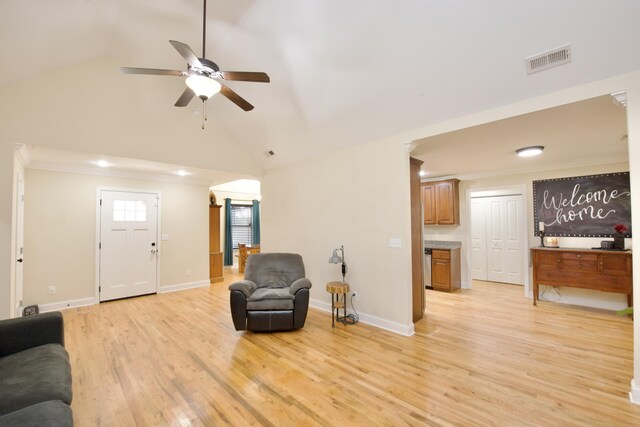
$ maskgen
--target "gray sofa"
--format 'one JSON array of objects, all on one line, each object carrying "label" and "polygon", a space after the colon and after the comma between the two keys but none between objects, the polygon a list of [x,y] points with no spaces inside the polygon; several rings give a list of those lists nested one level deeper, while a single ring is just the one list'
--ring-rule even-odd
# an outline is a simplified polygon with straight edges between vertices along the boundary
[{"label": "gray sofa", "polygon": [[247,260],[244,279],[229,286],[230,291],[230,304],[233,321],[236,330],[265,331],[280,331],[298,329],[303,327],[306,319],[309,302],[309,290],[312,286],[310,280],[305,277],[305,271],[302,257],[296,254],[282,253],[262,253],[250,255]]},{"label": "gray sofa", "polygon": [[39,426],[73,426],[73,419],[70,405],[72,397],[71,371],[68,354],[64,347],[64,327],[62,313],[54,312],[0,321],[0,426],[18,426],[22,427]]}]

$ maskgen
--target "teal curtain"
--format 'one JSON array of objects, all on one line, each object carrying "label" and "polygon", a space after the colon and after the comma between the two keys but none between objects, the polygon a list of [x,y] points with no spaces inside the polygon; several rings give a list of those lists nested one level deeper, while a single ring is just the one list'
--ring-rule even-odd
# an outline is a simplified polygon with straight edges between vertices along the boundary
[{"label": "teal curtain", "polygon": [[252,203],[252,245],[256,245],[260,244],[260,202],[257,200],[253,200]]},{"label": "teal curtain", "polygon": [[225,234],[224,257],[224,266],[233,266],[233,243],[232,238],[231,215],[231,199],[226,197],[225,202]]}]

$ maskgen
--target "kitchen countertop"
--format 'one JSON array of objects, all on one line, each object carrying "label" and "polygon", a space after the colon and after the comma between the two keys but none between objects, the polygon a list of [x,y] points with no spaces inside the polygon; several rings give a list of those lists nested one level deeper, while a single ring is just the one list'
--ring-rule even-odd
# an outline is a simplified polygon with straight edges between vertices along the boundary
[{"label": "kitchen countertop", "polygon": [[443,241],[429,240],[425,240],[424,243],[425,248],[430,249],[445,249],[443,250],[461,248],[461,242],[457,241]]}]

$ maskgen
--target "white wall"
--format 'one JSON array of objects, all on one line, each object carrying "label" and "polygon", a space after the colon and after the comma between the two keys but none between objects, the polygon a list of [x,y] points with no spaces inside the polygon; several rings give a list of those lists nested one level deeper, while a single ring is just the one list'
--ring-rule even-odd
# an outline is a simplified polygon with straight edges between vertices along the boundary
[{"label": "white wall", "polygon": [[[215,114],[210,114],[205,129],[201,128],[200,117],[194,118],[191,111],[201,108],[194,101],[190,108],[177,108],[173,105],[184,89],[184,81],[180,79],[145,77],[126,75],[118,70],[122,63],[110,58],[98,58],[65,68],[46,73],[38,77],[0,87],[0,130],[4,142],[18,143],[162,162],[214,170],[260,175],[263,170],[255,158],[263,154],[248,151],[228,133]],[[250,117],[242,116],[245,126]]]},{"label": "white wall", "polygon": [[12,257],[12,236],[13,202],[12,198],[13,192],[13,181],[14,159],[13,144],[5,143],[4,135],[0,132],[0,241],[0,319],[5,319],[11,317],[13,301],[12,276],[11,272],[14,260]]},{"label": "white wall", "polygon": [[[460,182],[460,206],[461,224],[457,226],[425,226],[425,237],[431,240],[456,240],[462,242],[461,261],[461,273],[463,282],[468,286],[469,266],[472,264],[468,250],[471,244],[468,199],[470,192],[476,191],[501,189],[516,186],[525,188],[524,222],[527,228],[527,248],[539,245],[539,237],[535,236],[533,217],[534,208],[533,204],[532,183],[535,180],[627,171],[629,167],[628,163],[617,163],[615,164],[587,166],[570,168],[560,170],[485,178],[470,180],[464,180]],[[618,310],[627,307],[625,294],[603,292],[572,288],[561,288],[562,297],[557,302],[614,310]],[[602,238],[586,238],[558,237],[560,247],[588,248],[599,246]],[[527,273],[531,284],[532,271],[529,267]],[[631,247],[631,239],[627,239],[627,246]],[[527,294],[532,295],[528,286]]]},{"label": "white wall", "polygon": [[[311,291],[312,304],[325,309],[330,306],[330,296],[325,289],[326,282],[341,279],[340,266],[327,263],[334,249],[344,244],[348,271],[346,280],[358,294],[356,305],[362,320],[405,334],[412,334],[411,307],[410,217],[409,158],[403,142],[387,140],[369,143],[302,162],[291,167],[270,171],[264,177],[262,183],[262,246],[264,252],[293,252],[303,255],[307,274],[313,284]],[[389,248],[389,238],[402,238],[402,248]]]},{"label": "white wall", "polygon": [[[102,186],[133,189],[161,190],[161,232],[169,235],[170,240],[160,242],[161,287],[193,283],[208,282],[209,275],[208,252],[208,186],[183,184],[26,169],[25,218],[24,304],[48,304],[79,300],[95,297],[96,213],[97,187]],[[48,295],[47,287],[54,284],[57,289],[56,295]]]}]

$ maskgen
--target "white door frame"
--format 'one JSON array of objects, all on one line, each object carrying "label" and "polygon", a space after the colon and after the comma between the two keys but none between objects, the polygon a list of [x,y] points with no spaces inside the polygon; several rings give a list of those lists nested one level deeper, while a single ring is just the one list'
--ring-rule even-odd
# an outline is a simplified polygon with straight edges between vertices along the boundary
[{"label": "white door frame", "polygon": [[[16,173],[15,192],[15,220],[14,224],[15,230],[15,237],[14,258],[12,261],[16,263],[15,265],[13,281],[14,297],[12,312],[12,317],[22,317],[23,293],[24,269],[23,265],[24,255],[23,246],[24,248],[24,204],[25,182],[24,176],[18,172]],[[20,267],[18,265],[18,259],[22,259]],[[18,268],[20,268],[21,272],[18,276]]]},{"label": "white door frame", "polygon": [[135,189],[118,187],[98,186],[96,192],[96,236],[94,244],[95,250],[95,285],[94,294],[96,303],[100,303],[100,293],[99,289],[100,283],[100,250],[99,245],[101,237],[101,195],[102,191],[155,194],[157,196],[158,204],[156,236],[156,240],[158,248],[156,256],[156,293],[158,293],[161,280],[161,268],[160,268],[162,252],[160,249],[161,223],[161,191],[149,189]]},{"label": "white door frame", "polygon": [[[529,266],[530,262],[529,250],[528,233],[529,222],[531,218],[528,209],[528,203],[529,197],[526,184],[500,187],[471,189],[467,189],[466,194],[466,226],[468,230],[469,241],[470,240],[472,223],[471,216],[471,197],[493,197],[513,195],[521,195],[523,199],[523,226],[521,231],[522,251],[522,262],[524,278],[524,292],[525,296],[532,298],[532,292],[530,282]],[[472,250],[470,242],[466,245],[467,261],[467,274],[468,288],[472,288],[471,260]]]}]

